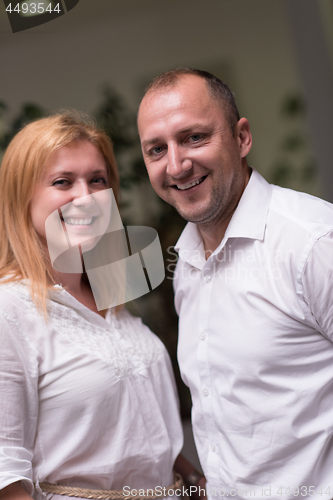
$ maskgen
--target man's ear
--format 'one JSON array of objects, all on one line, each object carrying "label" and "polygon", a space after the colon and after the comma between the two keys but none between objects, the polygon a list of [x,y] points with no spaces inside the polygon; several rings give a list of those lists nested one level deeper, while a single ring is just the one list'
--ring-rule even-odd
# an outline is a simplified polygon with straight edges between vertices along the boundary
[{"label": "man's ear", "polygon": [[237,123],[234,130],[235,130],[234,135],[238,142],[241,156],[241,158],[245,158],[250,151],[252,146],[252,137],[248,120],[245,118],[241,118]]}]

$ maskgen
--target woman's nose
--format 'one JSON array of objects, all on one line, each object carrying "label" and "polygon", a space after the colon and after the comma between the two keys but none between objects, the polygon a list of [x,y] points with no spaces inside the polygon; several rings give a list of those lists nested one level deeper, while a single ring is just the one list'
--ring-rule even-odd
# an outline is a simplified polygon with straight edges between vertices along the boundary
[{"label": "woman's nose", "polygon": [[93,196],[91,192],[89,184],[83,181],[82,181],[75,186],[73,194],[73,199],[72,201],[73,205],[78,206],[83,206],[87,207],[94,204],[94,201]]}]

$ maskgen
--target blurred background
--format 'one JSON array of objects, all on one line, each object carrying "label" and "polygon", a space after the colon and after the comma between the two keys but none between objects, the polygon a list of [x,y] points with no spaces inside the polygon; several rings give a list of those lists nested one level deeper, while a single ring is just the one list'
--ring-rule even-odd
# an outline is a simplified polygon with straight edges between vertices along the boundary
[{"label": "blurred background", "polygon": [[333,172],[331,155],[333,130],[333,0],[80,0],[76,6],[59,18],[37,27],[15,33],[11,29],[4,2],[0,3],[0,158],[13,134],[29,121],[59,109],[76,109],[93,115],[112,137],[120,169],[122,190],[121,209],[125,225],[147,225],[157,229],[163,247],[166,267],[166,279],[156,290],[128,305],[132,312],[141,316],[167,346],[175,369],[186,438],[185,454],[193,461],[197,460],[193,446],[189,422],[191,407],[190,395],[180,379],[176,360],[177,338],[177,318],[173,308],[172,277],[177,257],[173,247],[185,223],[174,210],[156,197],[150,186],[142,160],[135,124],[137,108],[144,89],[153,77],[165,70],[181,66],[188,66],[212,72],[230,85],[234,92],[241,116],[246,116],[250,121],[254,142],[249,161],[269,182],[307,192],[333,202]]}]

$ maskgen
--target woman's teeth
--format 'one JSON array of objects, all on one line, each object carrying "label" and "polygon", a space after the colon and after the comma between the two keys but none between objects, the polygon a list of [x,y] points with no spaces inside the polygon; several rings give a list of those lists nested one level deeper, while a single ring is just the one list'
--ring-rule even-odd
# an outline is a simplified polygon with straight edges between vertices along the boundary
[{"label": "woman's teeth", "polygon": [[201,178],[189,183],[185,185],[176,185],[176,187],[180,190],[185,190],[190,188],[200,183],[204,180],[205,176],[201,177]]},{"label": "woman's teeth", "polygon": [[64,219],[66,224],[73,225],[91,225],[92,221],[93,221],[93,217],[89,217],[91,218],[79,219],[68,218]]}]

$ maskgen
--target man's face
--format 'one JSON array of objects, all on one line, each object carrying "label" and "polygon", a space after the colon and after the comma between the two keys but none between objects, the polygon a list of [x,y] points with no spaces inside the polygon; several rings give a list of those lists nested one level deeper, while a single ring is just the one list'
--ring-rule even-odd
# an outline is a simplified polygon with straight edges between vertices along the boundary
[{"label": "man's face", "polygon": [[210,96],[204,80],[198,76],[184,75],[173,87],[154,91],[146,95],[141,104],[138,119],[138,125],[144,159],[153,188],[160,197],[175,207],[182,217],[189,221],[199,224],[216,223],[230,219],[249,178],[248,168],[245,158],[251,147],[251,136],[247,120],[243,118],[235,125],[233,134],[224,112],[218,102]]}]

